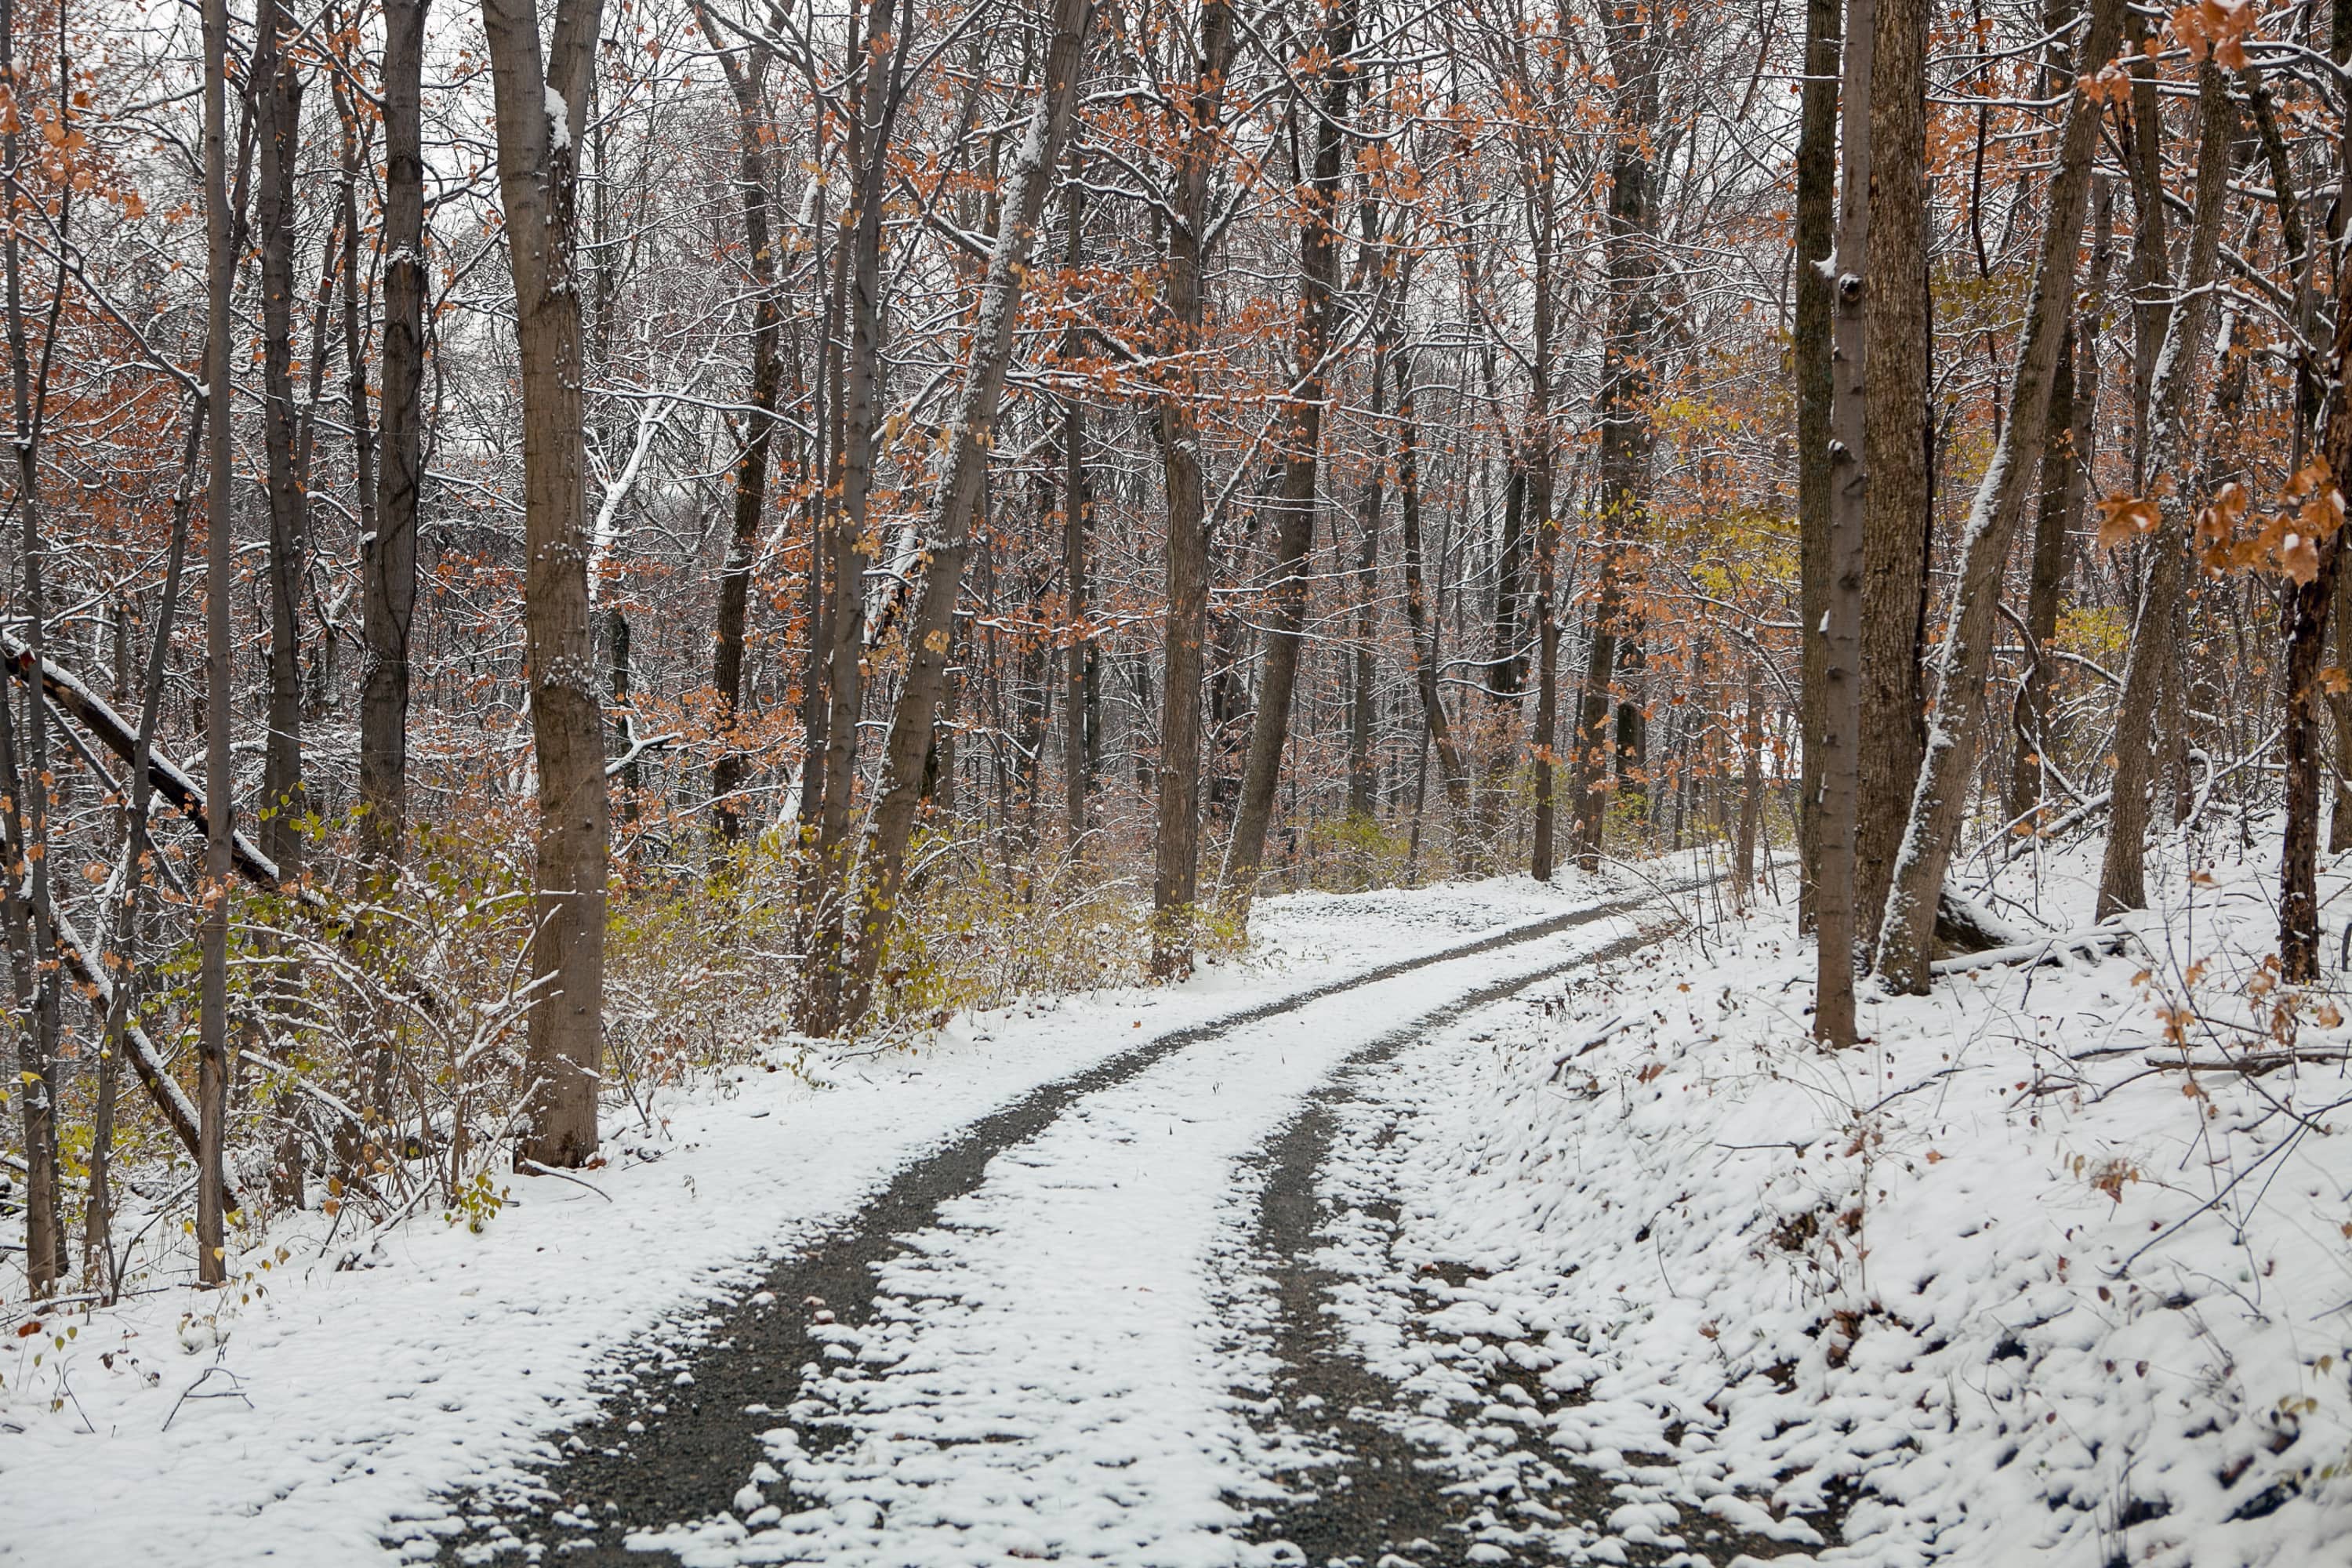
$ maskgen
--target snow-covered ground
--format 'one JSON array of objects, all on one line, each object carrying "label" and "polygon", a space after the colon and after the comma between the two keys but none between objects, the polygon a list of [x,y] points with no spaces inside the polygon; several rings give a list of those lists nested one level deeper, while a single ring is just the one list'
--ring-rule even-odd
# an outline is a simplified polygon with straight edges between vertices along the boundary
[{"label": "snow-covered ground", "polygon": [[[1718,1524],[1811,1546],[1820,1562],[1853,1563],[2289,1565],[2352,1563],[2352,1089],[2342,996],[2291,995],[2271,985],[2276,921],[2269,868],[2253,863],[2155,877],[2143,943],[2114,957],[1979,969],[1915,1000],[1864,992],[1861,1048],[1826,1055],[1807,1043],[1811,956],[1780,910],[1678,941],[1465,1020],[1364,1078],[1325,1179],[1344,1223],[1326,1261],[1349,1279],[1340,1305],[1357,1349],[1406,1388],[1416,1435],[1454,1457],[1465,1489],[1488,1493],[1487,1542],[1618,1561],[1610,1539],[1703,1549]],[[2003,881],[2011,912],[2084,924],[2097,846]],[[1597,1468],[1614,1493],[1599,1519],[1549,1508],[1569,1467]],[[2344,928],[2346,877],[2322,878],[2332,934]],[[1402,1199],[1396,1224],[1363,1217],[1363,1205]]]},{"label": "snow-covered ground", "polygon": [[[610,1130],[614,1163],[578,1181],[514,1178],[509,1203],[478,1233],[427,1214],[366,1242],[363,1268],[334,1270],[353,1238],[318,1215],[298,1215],[232,1262],[236,1288],[210,1296],[164,1279],[113,1310],[47,1316],[0,1357],[0,1559],[61,1568],[85,1563],[349,1563],[383,1559],[385,1536],[426,1534],[448,1523],[436,1494],[461,1481],[511,1473],[543,1435],[587,1408],[594,1369],[634,1335],[757,1278],[759,1260],[841,1220],[901,1166],[1027,1090],[1185,1026],[1640,888],[1640,879],[1568,879],[1547,889],[1520,878],[1405,892],[1274,899],[1259,906],[1253,957],[1164,991],[1111,993],[961,1018],[918,1051],[811,1058],[801,1073],[747,1067],[662,1100],[652,1126],[631,1116]],[[1199,1065],[1189,1094],[1223,1147],[1246,1142],[1248,1128],[1217,1121],[1241,1093],[1217,1089],[1222,1067]],[[1293,1093],[1332,1058],[1304,1037],[1266,1092]],[[1139,1101],[1087,1109],[1087,1130],[1160,1113]],[[975,1198],[974,1218],[1032,1200],[1006,1190]],[[1157,1260],[1131,1283],[1161,1291],[1183,1283]],[[960,1264],[983,1272],[1020,1262],[1009,1252]],[[1012,1174],[1051,1187],[1045,1163]],[[1210,1179],[1211,1163],[1185,1166],[1192,1188]],[[1164,1424],[1136,1443],[1166,1444]],[[1198,1212],[1168,1221],[1198,1228]]]}]

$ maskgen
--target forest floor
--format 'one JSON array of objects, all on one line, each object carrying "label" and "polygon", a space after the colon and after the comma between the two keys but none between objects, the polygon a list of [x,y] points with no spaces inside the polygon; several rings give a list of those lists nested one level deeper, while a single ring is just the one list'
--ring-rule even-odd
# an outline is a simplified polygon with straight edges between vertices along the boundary
[{"label": "forest floor", "polygon": [[[2327,997],[2282,993],[2264,979],[2274,928],[2263,865],[2158,866],[2136,942],[1959,969],[1926,999],[1864,995],[1864,1047],[1826,1057],[1805,1041],[1811,960],[1780,909],[1733,916],[1684,861],[1591,878],[1266,901],[1255,957],[1168,991],[1101,994],[961,1019],[923,1049],[731,1071],[614,1131],[614,1163],[577,1181],[525,1181],[479,1234],[428,1215],[371,1238],[355,1270],[312,1215],[288,1225],[226,1299],[169,1289],[19,1342],[0,1399],[0,1558],[41,1563],[441,1561],[954,1563],[1079,1556],[1121,1563],[1794,1561],[2229,1564],[2340,1562],[2352,1531],[2352,1150],[2347,1025]],[[1989,896],[2004,918],[2068,932],[2088,907],[2081,858],[2021,859]]]}]

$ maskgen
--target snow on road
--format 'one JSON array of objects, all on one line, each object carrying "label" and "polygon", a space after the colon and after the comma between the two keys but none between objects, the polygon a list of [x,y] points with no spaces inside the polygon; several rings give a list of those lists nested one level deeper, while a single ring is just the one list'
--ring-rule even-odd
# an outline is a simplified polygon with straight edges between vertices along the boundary
[{"label": "snow on road", "polygon": [[[615,1120],[612,1165],[575,1183],[514,1178],[511,1205],[477,1235],[427,1213],[366,1243],[361,1268],[333,1268],[354,1237],[319,1215],[299,1215],[232,1256],[233,1290],[208,1296],[161,1279],[115,1310],[52,1315],[0,1355],[0,1560],[53,1568],[143,1561],[195,1568],[269,1561],[338,1565],[385,1560],[387,1535],[420,1544],[459,1525],[437,1497],[456,1485],[508,1479],[593,1403],[595,1373],[626,1342],[701,1300],[749,1288],[761,1259],[838,1223],[901,1166],[1029,1089],[1200,1022],[1610,897],[1624,889],[1574,877],[1545,889],[1524,879],[1349,897],[1303,895],[1260,905],[1256,958],[1166,990],[1114,993],[961,1019],[916,1052],[810,1058],[813,1078],[751,1066],[663,1100],[656,1126]],[[1181,1145],[1192,1198],[1094,1237],[1060,1242],[1054,1274],[1139,1250],[1119,1290],[1041,1303],[1084,1367],[1145,1292],[1181,1292],[1179,1249],[1215,1229],[1199,1187],[1245,1133],[1231,1110],[1241,1099],[1296,1092],[1358,1023],[1381,1021],[1360,999],[1335,998],[1320,1028],[1271,1025],[1272,1078],[1224,1080],[1216,1068],[1171,1100],[1087,1107],[1087,1135],[1118,1131]],[[1022,1258],[984,1240],[1007,1195],[992,1192],[958,1220],[973,1226],[958,1279],[997,1286]],[[1168,1449],[1171,1409],[1098,1440],[1141,1455]],[[1039,1429],[1076,1453],[1102,1406],[1098,1398]],[[1206,1471],[1195,1465],[1165,1517],[1200,1515]],[[1007,1176],[1052,1197],[1054,1167],[1007,1167]],[[1000,1311],[983,1292],[940,1314]],[[1404,1006],[1427,989],[1404,985],[1383,1005]],[[1274,1100],[1243,1108],[1263,1121]],[[977,1407],[940,1405],[942,1421]]]},{"label": "snow on road", "polygon": [[[981,1189],[952,1205],[881,1277],[891,1301],[863,1333],[843,1329],[839,1360],[770,1437],[769,1468],[821,1506],[785,1515],[776,1505],[631,1538],[631,1545],[664,1544],[694,1566],[805,1561],[902,1565],[998,1563],[1015,1556],[1090,1557],[1134,1565],[1223,1565],[1262,1554],[1228,1533],[1244,1520],[1229,1497],[1262,1468],[1232,1389],[1244,1378],[1213,1291],[1254,1220],[1255,1186],[1244,1163],[1349,1055],[1467,993],[1609,945],[1634,929],[1617,916],[1507,950],[1430,965],[1226,1033],[1084,1100],[1044,1134],[997,1158]],[[815,1454],[810,1418],[848,1426],[853,1441]]]}]

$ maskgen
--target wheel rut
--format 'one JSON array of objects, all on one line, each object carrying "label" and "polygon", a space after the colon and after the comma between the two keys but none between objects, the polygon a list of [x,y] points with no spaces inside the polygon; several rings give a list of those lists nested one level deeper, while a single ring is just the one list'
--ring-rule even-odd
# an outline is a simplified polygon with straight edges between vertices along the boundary
[{"label": "wheel rut", "polygon": [[[809,1373],[841,1355],[842,1329],[858,1330],[874,1317],[879,1268],[904,1251],[904,1239],[937,1225],[942,1206],[978,1189],[995,1157],[1043,1133],[1076,1102],[1132,1079],[1190,1047],[1344,993],[1444,963],[1519,946],[1644,908],[1659,895],[1654,890],[1606,901],[1418,955],[1169,1033],[1088,1070],[1047,1084],[969,1125],[951,1142],[904,1167],[848,1221],[780,1258],[742,1298],[669,1322],[608,1373],[600,1411],[553,1441],[560,1454],[527,1476],[446,1496],[462,1528],[439,1539],[437,1561],[451,1563],[490,1562],[518,1552],[565,1563],[646,1565],[677,1561],[670,1552],[627,1550],[625,1535],[734,1510],[746,1476],[765,1455],[761,1435],[781,1425]],[[1374,1046],[1392,1053],[1418,1031],[1594,958],[1587,955],[1479,988]],[[803,1430],[806,1449],[820,1454],[843,1436],[821,1424]],[[679,1354],[662,1341],[689,1342]]]}]

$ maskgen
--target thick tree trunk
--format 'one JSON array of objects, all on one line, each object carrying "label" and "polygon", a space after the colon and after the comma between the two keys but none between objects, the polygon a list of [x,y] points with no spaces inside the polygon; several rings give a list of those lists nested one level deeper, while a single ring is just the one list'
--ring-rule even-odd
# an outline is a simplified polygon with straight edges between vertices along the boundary
[{"label": "thick tree trunk", "polygon": [[1927,438],[1930,321],[1927,311],[1926,68],[1929,0],[1876,0],[1871,117],[1872,166],[1864,331],[1868,379],[1864,433],[1868,490],[1864,517],[1859,795],[1856,820],[1856,905],[1859,934],[1873,950],[1927,741],[1920,669],[1931,510]]},{"label": "thick tree trunk", "polygon": [[423,468],[424,315],[425,289],[421,99],[424,34],[430,0],[385,0],[383,87],[385,151],[383,205],[383,301],[380,409],[382,462],[374,527],[362,547],[362,635],[366,650],[360,710],[360,778],[362,852],[379,874],[404,855],[406,826],[406,724],[411,689],[410,644],[417,587],[417,529]]},{"label": "thick tree trunk", "polygon": [[1860,666],[1864,518],[1870,479],[1865,462],[1865,274],[1871,218],[1871,106],[1874,43],[1873,0],[1848,0],[1841,89],[1842,170],[1834,309],[1830,457],[1832,472],[1828,591],[1820,621],[1823,678],[1814,911],[1818,944],[1813,1037],[1826,1047],[1846,1047],[1855,1044],[1855,816],[1859,783]]},{"label": "thick tree trunk", "polygon": [[[2188,537],[2184,498],[2172,498],[2147,545],[2148,554],[2116,721],[2110,826],[2095,908],[2099,919],[2145,906],[2144,859],[2157,698],[2171,652],[2173,614],[2185,571]],[[2225,77],[2210,62],[2200,71],[2200,128],[2196,196],[2182,288],[2172,305],[2150,380],[2146,459],[2151,467],[2141,493],[2158,493],[2163,475],[2184,467],[2189,435],[2184,427],[2189,390],[2197,378],[2212,298],[2224,215],[2235,114]]]},{"label": "thick tree trunk", "polygon": [[526,1060],[528,1127],[516,1153],[518,1168],[578,1166],[596,1150],[609,827],[603,728],[592,628],[582,383],[584,347],[580,294],[574,279],[576,141],[587,120],[602,0],[559,0],[544,61],[536,8],[525,0],[482,0],[494,84],[499,183],[515,294],[523,403],[525,497],[525,642],[539,795],[531,973],[541,986],[530,1007]]},{"label": "thick tree trunk", "polygon": [[[2052,393],[2073,295],[2074,269],[2084,218],[2100,106],[2078,92],[2070,105],[2046,201],[2047,216],[2006,420],[1963,530],[1956,601],[1937,654],[1937,707],[1933,733],[1904,829],[1878,949],[1883,983],[1897,991],[1926,992],[1935,922],[1947,868],[1964,818],[1985,716],[1985,688],[1994,642],[2000,578],[2049,429]],[[2105,65],[2120,39],[2125,0],[2093,0],[2084,68],[2093,75]]]},{"label": "thick tree trunk", "polygon": [[[1200,838],[1201,692],[1208,625],[1208,542],[1197,402],[1199,377],[1187,368],[1158,401],[1153,426],[1161,452],[1167,515],[1166,612],[1154,852],[1152,973],[1160,978],[1180,978],[1192,973]],[[1198,73],[1184,102],[1188,126],[1176,153],[1172,214],[1167,222],[1163,291],[1170,353],[1187,354],[1200,341],[1206,310],[1202,273],[1209,234],[1209,178],[1220,150],[1226,79],[1236,48],[1230,0],[1202,0]]]},{"label": "thick tree trunk", "polygon": [[884,769],[866,846],[852,973],[844,999],[843,1022],[853,1026],[866,1014],[903,880],[906,851],[919,799],[922,773],[949,656],[955,604],[961,590],[972,513],[984,482],[1028,256],[1068,124],[1091,14],[1090,0],[1056,0],[1041,96],[1032,114],[1008,181],[972,331],[964,385],[944,437],[948,455],[921,532],[927,560],[918,603],[907,626],[907,664],[885,748]]},{"label": "thick tree trunk", "polygon": [[771,232],[761,94],[770,55],[764,47],[754,47],[747,61],[721,46],[719,29],[698,5],[703,31],[710,38],[735,105],[740,145],[737,181],[749,271],[754,289],[750,395],[741,449],[735,463],[733,508],[728,552],[720,574],[714,639],[713,677],[719,754],[712,768],[712,824],[723,843],[733,844],[742,836],[742,788],[749,768],[740,734],[744,655],[752,565],[766,500],[782,375],[777,259]]},{"label": "thick tree trunk", "polygon": [[1826,682],[1827,640],[1820,629],[1832,591],[1831,519],[1833,472],[1830,447],[1833,295],[1821,265],[1832,253],[1836,222],[1837,129],[1841,0],[1807,0],[1804,68],[1796,172],[1793,353],[1796,386],[1801,642],[1800,815],[1798,822],[1800,925],[1811,929],[1819,869],[1819,798]]},{"label": "thick tree trunk", "polygon": [[1224,901],[1244,922],[1253,899],[1286,747],[1308,595],[1307,567],[1317,521],[1323,415],[1330,381],[1326,361],[1331,339],[1339,252],[1338,219],[1345,154],[1343,124],[1355,68],[1346,62],[1353,48],[1356,0],[1337,0],[1321,39],[1324,79],[1315,119],[1315,155],[1301,231],[1299,305],[1296,329],[1289,448],[1285,465],[1263,663],[1239,805],[1222,879]]}]

